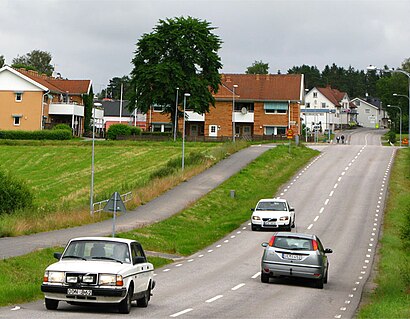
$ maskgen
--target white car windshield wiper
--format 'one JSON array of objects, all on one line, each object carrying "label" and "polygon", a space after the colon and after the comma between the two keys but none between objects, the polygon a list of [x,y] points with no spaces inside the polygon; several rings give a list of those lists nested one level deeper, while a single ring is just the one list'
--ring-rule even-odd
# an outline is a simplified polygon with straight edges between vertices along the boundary
[{"label": "white car windshield wiper", "polygon": [[120,260],[113,258],[109,257],[97,256],[93,256],[92,259],[97,259],[110,260],[118,262],[122,264],[124,263]]},{"label": "white car windshield wiper", "polygon": [[73,258],[77,259],[88,260],[85,258],[80,256],[70,255],[64,255],[62,258],[62,259],[67,258]]}]

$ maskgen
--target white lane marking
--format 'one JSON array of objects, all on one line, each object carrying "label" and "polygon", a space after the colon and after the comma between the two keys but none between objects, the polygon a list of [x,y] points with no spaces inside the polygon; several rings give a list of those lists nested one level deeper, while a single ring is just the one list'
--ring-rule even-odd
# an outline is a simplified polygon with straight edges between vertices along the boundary
[{"label": "white lane marking", "polygon": [[261,272],[258,272],[250,278],[254,279],[260,276]]},{"label": "white lane marking", "polygon": [[314,220],[315,223],[319,218],[319,215],[317,215]]},{"label": "white lane marking", "polygon": [[192,308],[188,308],[184,310],[174,314],[173,314],[169,316],[174,318],[189,312],[193,310]]},{"label": "white lane marking", "polygon": [[12,311],[20,310],[21,308],[18,306],[13,307],[15,308],[9,309]]},{"label": "white lane marking", "polygon": [[310,224],[307,229],[310,230],[313,226],[313,224]]},{"label": "white lane marking", "polygon": [[180,264],[175,265],[175,267],[181,267],[183,264],[180,263]]},{"label": "white lane marking", "polygon": [[329,201],[329,199],[326,199],[324,204],[327,205]]},{"label": "white lane marking", "polygon": [[338,186],[337,182],[334,186],[334,188],[335,190]]},{"label": "white lane marking", "polygon": [[206,301],[207,303],[211,303],[223,297],[223,295],[218,295],[214,297],[207,300]]},{"label": "white lane marking", "polygon": [[231,238],[235,238],[237,236],[233,235],[231,236],[229,237]]},{"label": "white lane marking", "polygon": [[234,291],[246,285],[244,284],[246,283],[242,283],[237,285],[234,287],[230,289],[233,291]]},{"label": "white lane marking", "polygon": [[338,180],[338,182],[340,182],[342,178],[343,177],[339,177]]},{"label": "white lane marking", "polygon": [[229,241],[230,240],[225,240],[224,243],[228,243]]},{"label": "white lane marking", "polygon": [[210,253],[214,251],[213,250],[211,249],[206,252]]},{"label": "white lane marking", "polygon": [[329,194],[329,197],[332,197],[334,193],[333,189]]},{"label": "white lane marking", "polygon": [[235,232],[238,234],[239,234],[242,232],[240,231]]},{"label": "white lane marking", "polygon": [[171,270],[169,269],[164,269],[163,272],[167,272]]},{"label": "white lane marking", "polygon": [[186,262],[190,262],[194,261],[194,259],[190,259]]},{"label": "white lane marking", "polygon": [[202,254],[197,257],[200,258],[201,258],[205,255]]},{"label": "white lane marking", "polygon": [[322,207],[319,212],[320,214],[323,213],[324,209],[324,207]]},{"label": "white lane marking", "polygon": [[221,246],[219,243],[216,247],[216,248],[220,248]]},{"label": "white lane marking", "polygon": [[344,170],[341,174],[343,177],[345,174]]}]

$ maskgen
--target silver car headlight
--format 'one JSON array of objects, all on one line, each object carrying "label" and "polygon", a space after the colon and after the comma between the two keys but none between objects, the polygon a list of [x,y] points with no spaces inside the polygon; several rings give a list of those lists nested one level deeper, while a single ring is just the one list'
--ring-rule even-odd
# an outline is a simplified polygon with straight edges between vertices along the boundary
[{"label": "silver car headlight", "polygon": [[111,274],[100,274],[99,277],[99,285],[118,286],[122,286],[123,284],[123,279],[121,275]]},{"label": "silver car headlight", "polygon": [[60,271],[46,271],[44,275],[44,279],[43,280],[44,282],[55,283],[64,283],[65,279],[65,273]]},{"label": "silver car headlight", "polygon": [[258,216],[252,216],[252,219],[255,220],[260,220],[260,217]]},{"label": "silver car headlight", "polygon": [[282,218],[281,216],[279,220],[281,221],[285,221],[289,220],[289,216],[282,216]]}]

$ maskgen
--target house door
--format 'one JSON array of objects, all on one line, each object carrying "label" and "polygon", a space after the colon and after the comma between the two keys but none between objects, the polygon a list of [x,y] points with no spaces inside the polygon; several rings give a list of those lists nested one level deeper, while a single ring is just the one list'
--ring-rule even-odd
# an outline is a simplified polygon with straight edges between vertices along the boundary
[{"label": "house door", "polygon": [[244,126],[243,127],[243,135],[246,136],[250,136],[251,134],[251,126],[246,126],[248,125]]},{"label": "house door", "polygon": [[209,136],[212,137],[217,137],[217,125],[209,125]]},{"label": "house door", "polygon": [[196,124],[191,124],[190,127],[190,136],[198,136],[198,125]]}]

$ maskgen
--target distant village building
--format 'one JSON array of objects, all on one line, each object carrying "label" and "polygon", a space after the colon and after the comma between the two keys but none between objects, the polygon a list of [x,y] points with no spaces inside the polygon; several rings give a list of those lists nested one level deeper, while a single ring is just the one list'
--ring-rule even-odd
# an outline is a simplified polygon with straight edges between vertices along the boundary
[{"label": "distant village building", "polygon": [[71,80],[60,78],[50,77],[44,74],[40,74],[35,71],[22,69],[15,69],[9,66],[5,66],[0,69],[0,130],[25,130],[29,131],[38,130],[51,127],[57,124],[68,124],[72,129],[73,135],[80,136],[84,133],[84,122],[85,108],[83,98],[83,94],[90,94],[92,85],[92,80]]},{"label": "distant village building", "polygon": [[[221,74],[221,84],[218,91],[215,95],[215,107],[210,106],[209,113],[199,114],[190,109],[188,98],[186,108],[186,136],[193,138],[197,137],[216,138],[232,138],[234,128],[236,137],[241,138],[256,136],[285,136],[289,128],[296,134],[300,134],[300,105],[303,101],[304,95],[304,80],[303,75],[297,74],[280,75],[276,74],[259,75],[249,74]],[[147,127],[149,131],[172,132],[173,128],[169,114],[162,114],[163,110],[162,106],[152,106],[147,113]],[[179,131],[182,132],[182,118],[178,124]]]},{"label": "distant village building", "polygon": [[382,107],[382,102],[376,98],[367,97],[365,98],[353,98],[352,103],[356,106],[358,114],[357,117],[358,125],[368,128],[379,128],[388,126],[388,116],[386,111]]},{"label": "distant village building", "polygon": [[137,110],[130,112],[128,108],[129,101],[124,101],[107,99],[99,100],[94,102],[101,103],[104,111],[104,126],[106,131],[112,124],[123,124],[140,127],[142,130],[146,130],[146,115],[141,113],[141,111]]},{"label": "distant village building", "polygon": [[357,124],[357,113],[356,106],[352,104],[348,95],[346,92],[342,92],[329,86],[323,88],[315,87],[308,92],[305,97],[305,104],[301,111],[301,116],[307,128],[312,132],[316,130],[322,131],[327,130],[333,131],[337,129],[347,128],[352,124]]}]

